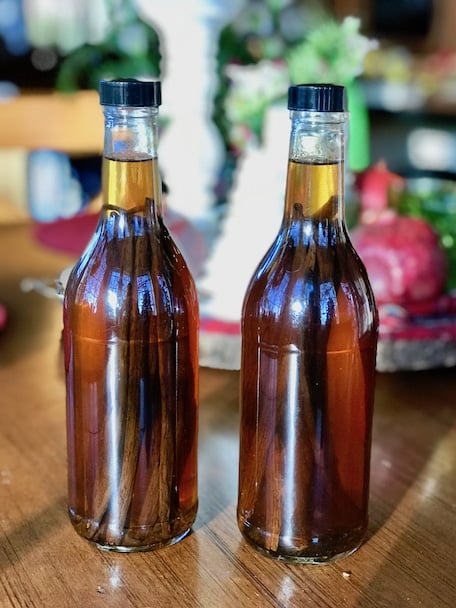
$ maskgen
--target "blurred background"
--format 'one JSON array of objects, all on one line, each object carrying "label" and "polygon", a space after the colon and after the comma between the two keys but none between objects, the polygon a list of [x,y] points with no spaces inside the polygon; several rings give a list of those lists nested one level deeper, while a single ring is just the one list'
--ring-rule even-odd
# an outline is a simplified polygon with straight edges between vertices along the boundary
[{"label": "blurred background", "polygon": [[[383,158],[391,170],[408,175],[425,174],[453,177],[456,170],[456,149],[454,113],[456,101],[456,3],[451,0],[325,0],[273,0],[162,2],[134,0],[0,0],[0,99],[3,103],[0,120],[0,176],[1,216],[7,216],[6,204],[14,204],[8,211],[13,217],[25,207],[39,219],[47,220],[59,215],[69,215],[92,199],[99,187],[99,165],[93,158],[100,149],[102,135],[92,127],[101,124],[95,96],[75,99],[68,118],[52,94],[97,90],[99,78],[130,76],[162,78],[179,52],[191,58],[194,39],[211,26],[216,38],[194,52],[213,54],[213,63],[196,58],[192,89],[199,86],[198,66],[214,72],[210,82],[201,83],[201,93],[212,97],[205,107],[223,141],[223,154],[211,195],[215,204],[225,201],[232,179],[231,170],[246,143],[259,134],[264,107],[279,97],[281,62],[290,57],[316,28],[333,18],[340,22],[349,15],[361,18],[361,33],[378,41],[378,49],[368,52],[359,78],[369,115],[370,128],[369,151],[363,150],[355,168]],[[12,180],[11,170],[21,172],[19,157],[12,159],[11,148],[26,146],[34,153],[39,151],[39,138],[47,150],[53,144],[70,157],[58,159],[61,167],[65,164],[67,187],[74,190],[69,199],[49,201],[59,196],[57,183],[51,193],[42,192],[42,178],[35,199],[25,200],[27,184]],[[264,67],[263,79],[249,99],[248,80],[259,79],[258,74],[229,72],[232,66],[255,66],[265,61],[278,62],[276,74]],[[28,180],[57,160],[43,154],[32,154]],[[4,102],[20,96],[30,100],[29,104],[8,105]],[[173,49],[172,29],[182,33],[179,49]],[[172,99],[164,97],[163,116]],[[46,134],[40,131],[51,131],[62,130],[60,140],[55,132]],[[310,59],[302,52],[301,65]],[[287,84],[288,74],[282,78],[282,89]],[[9,159],[5,159],[4,148],[10,148]],[[41,197],[48,197],[48,203],[42,205]],[[185,29],[178,26],[186,18]],[[242,100],[242,85],[246,90]]]},{"label": "blurred background", "polygon": [[420,252],[406,251],[426,273],[409,280],[427,285],[425,301],[439,301],[456,288],[456,2],[452,0],[127,0],[0,0],[0,225],[21,221],[35,222],[37,238],[47,246],[77,254],[82,251],[94,227],[100,204],[100,178],[103,126],[97,91],[99,79],[130,77],[163,80],[163,105],[160,111],[160,164],[167,191],[166,211],[169,225],[198,279],[204,317],[237,323],[247,280],[279,227],[283,204],[289,123],[285,99],[289,83],[327,81],[347,85],[351,117],[347,170],[347,212],[350,228],[384,218],[384,209],[425,220],[435,232],[448,264],[440,267],[441,282],[435,282],[435,258],[430,253],[423,264]]}]

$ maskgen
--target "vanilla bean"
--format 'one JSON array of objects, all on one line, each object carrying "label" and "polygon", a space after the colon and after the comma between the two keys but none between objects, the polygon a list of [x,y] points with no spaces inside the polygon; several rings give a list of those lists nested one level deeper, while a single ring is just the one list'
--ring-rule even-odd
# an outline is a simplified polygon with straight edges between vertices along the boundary
[{"label": "vanilla bean", "polygon": [[[150,321],[150,337],[149,356],[154,362],[153,392],[150,402],[151,429],[148,435],[144,436],[142,448],[148,460],[147,484],[142,494],[141,504],[136,505],[131,514],[128,535],[129,541],[152,545],[161,544],[172,537],[172,521],[173,486],[178,485],[174,469],[176,445],[176,368],[175,351],[176,351],[173,315],[173,302],[171,296],[171,285],[165,271],[162,236],[154,202],[148,199],[146,203],[149,209],[150,235],[147,242],[149,271],[152,278],[150,291],[151,303],[154,314]],[[170,290],[167,293],[166,282]]]},{"label": "vanilla bean", "polygon": [[[86,520],[81,522],[85,528],[79,532],[91,541],[101,537],[104,543],[104,523],[112,495],[112,473],[115,456],[112,452],[112,444],[117,443],[117,439],[112,437],[112,429],[121,429],[117,402],[121,398],[122,387],[115,382],[117,374],[118,360],[123,361],[126,353],[118,350],[125,350],[125,343],[117,341],[118,332],[116,327],[111,337],[108,321],[105,317],[103,321],[104,328],[98,328],[99,333],[104,337],[103,343],[98,340],[89,341],[85,346],[85,351],[79,355],[79,367],[83,368],[88,363],[92,374],[99,369],[99,380],[97,380],[97,395],[96,408],[87,411],[92,418],[97,429],[96,434],[87,434],[85,422],[82,427],[77,427],[80,439],[85,445],[88,441],[92,444],[81,448],[86,459],[91,459],[90,463],[86,460],[86,466],[91,473],[88,480],[85,475],[75,478],[83,480],[84,486],[80,493],[85,497],[88,510]],[[85,399],[90,403],[93,396],[84,392],[89,389],[84,379],[86,371],[78,385],[81,389],[74,394],[81,401],[75,408],[75,413],[85,411]],[[105,231],[117,234],[119,229],[120,215],[118,211],[105,210],[106,216]],[[116,264],[122,256],[121,247],[117,247],[111,251],[113,260],[108,259],[109,268],[114,260]],[[121,285],[118,283],[116,297],[122,298]],[[90,355],[91,351],[96,351],[92,362]],[[102,283],[100,291],[108,287]],[[108,338],[105,343],[106,333]]]},{"label": "vanilla bean", "polygon": [[[318,422],[312,434],[318,441],[314,454],[314,465],[311,472],[311,490],[306,497],[308,517],[306,536],[309,545],[312,538],[319,538],[322,534],[321,529],[325,524],[327,513],[334,501],[334,494],[338,485],[338,480],[328,476],[328,471],[334,471],[336,466],[334,448],[329,438],[330,413],[328,406],[328,392],[330,384],[334,381],[333,376],[328,376],[328,363],[330,356],[328,350],[328,343],[331,327],[338,322],[338,313],[337,294],[340,283],[340,267],[337,263],[338,251],[333,247],[336,239],[337,224],[332,216],[333,210],[337,208],[337,201],[333,196],[311,220],[313,245],[315,256],[313,271],[316,278],[313,301],[310,306],[311,317],[305,331],[306,356],[305,361],[306,373],[309,389],[309,399],[314,418]],[[325,285],[325,291],[316,286]]]},{"label": "vanilla bean", "polygon": [[[141,511],[141,520],[154,522],[157,529],[161,531],[161,537],[166,539],[170,534],[171,519],[170,515],[173,487],[176,442],[176,380],[175,341],[173,314],[173,301],[169,301],[170,293],[164,293],[165,286],[154,280],[152,284],[152,291],[154,296],[156,315],[154,326],[154,340],[158,372],[159,404],[159,412],[155,420],[157,444],[153,447],[158,455],[158,468],[151,477],[146,497],[153,500],[146,500]],[[148,198],[146,202],[150,210],[151,231],[150,242],[150,252],[151,274],[154,278],[163,277],[165,268],[163,258],[161,227],[158,221],[157,209],[154,200]]]},{"label": "vanilla bean", "polygon": [[[113,239],[111,254],[118,268],[118,280],[115,295],[120,305],[120,313],[115,325],[115,335],[107,339],[106,402],[105,427],[104,431],[107,441],[100,446],[103,462],[99,462],[95,491],[96,500],[93,506],[97,508],[95,514],[100,522],[99,530],[91,539],[102,545],[118,545],[122,536],[125,506],[124,502],[129,498],[124,496],[123,482],[124,459],[130,455],[129,438],[126,434],[129,424],[134,424],[134,415],[129,415],[130,404],[129,396],[131,344],[130,339],[133,297],[132,277],[135,261],[133,230],[126,211],[119,210],[114,213],[114,228],[116,239]],[[114,286],[110,285],[106,288],[113,290]]]},{"label": "vanilla bean", "polygon": [[124,420],[124,430],[121,472],[117,492],[118,511],[117,516],[118,520],[117,529],[111,531],[114,535],[108,540],[114,544],[121,544],[125,533],[127,517],[132,503],[134,486],[140,447],[140,435],[141,409],[145,377],[148,373],[145,367],[145,360],[148,344],[148,325],[141,314],[143,303],[141,299],[140,282],[148,262],[145,242],[144,227],[140,227],[143,218],[135,216],[131,211],[127,216],[131,237],[133,254],[132,258],[131,281],[133,286],[130,310],[128,338],[129,343],[127,379],[126,416]]}]

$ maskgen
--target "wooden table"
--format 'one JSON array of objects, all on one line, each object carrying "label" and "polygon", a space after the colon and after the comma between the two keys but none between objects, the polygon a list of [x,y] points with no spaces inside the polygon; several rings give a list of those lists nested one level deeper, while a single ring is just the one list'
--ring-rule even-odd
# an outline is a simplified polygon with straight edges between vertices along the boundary
[{"label": "wooden table", "polygon": [[209,608],[271,607],[450,608],[456,607],[456,376],[455,369],[378,375],[372,461],[370,524],[367,542],[355,555],[327,566],[292,566],[272,561],[253,551],[241,538],[236,525],[238,422],[238,372],[201,369],[200,466],[200,509],[193,533],[179,544],[154,553],[118,554],[100,551],[77,536],[67,518],[64,384],[60,344],[61,302],[20,288],[23,278],[54,277],[73,260],[34,244],[30,226],[0,227],[0,298],[10,309],[9,325],[0,337],[0,608],[196,607]]}]

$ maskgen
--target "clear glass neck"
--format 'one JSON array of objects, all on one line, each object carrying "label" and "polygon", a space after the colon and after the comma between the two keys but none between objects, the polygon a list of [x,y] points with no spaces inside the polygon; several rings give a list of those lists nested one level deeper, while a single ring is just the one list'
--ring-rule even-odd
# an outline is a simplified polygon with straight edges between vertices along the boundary
[{"label": "clear glass neck", "polygon": [[292,110],[290,116],[292,122],[289,155],[289,159],[298,162],[325,164],[336,162],[343,162],[345,157],[345,150],[346,130],[348,122],[348,114],[341,112],[336,113],[300,111]]},{"label": "clear glass neck", "polygon": [[111,159],[129,161],[157,158],[158,138],[158,107],[145,107],[103,106],[105,121],[104,156]]},{"label": "clear glass neck", "polygon": [[104,106],[105,122],[105,136],[102,181],[103,179],[103,196],[105,209],[122,209],[128,211],[141,213],[150,211],[150,201],[154,201],[154,209],[157,214],[161,215],[161,181],[158,166],[158,130],[157,126],[158,118],[158,107],[143,107],[137,108],[121,106]]},{"label": "clear glass neck", "polygon": [[303,111],[292,111],[290,115],[292,122],[290,141],[284,220],[288,223],[300,218],[308,220],[342,223],[344,219],[344,175],[345,135],[348,115],[344,113],[323,113]]}]

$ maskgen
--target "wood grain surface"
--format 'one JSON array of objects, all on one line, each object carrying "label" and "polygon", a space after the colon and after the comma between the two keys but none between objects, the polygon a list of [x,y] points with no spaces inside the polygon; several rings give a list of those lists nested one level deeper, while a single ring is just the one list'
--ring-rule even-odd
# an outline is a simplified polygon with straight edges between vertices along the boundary
[{"label": "wood grain surface", "polygon": [[74,260],[36,245],[30,225],[0,227],[0,300],[9,308],[9,324],[0,337],[0,608],[132,607],[249,608],[287,607],[364,608],[392,607],[453,608],[456,604],[456,373],[453,369],[378,375],[375,408],[369,533],[365,543],[355,555],[327,566],[292,566],[273,561],[256,553],[239,535],[235,518],[238,447],[238,372],[202,368],[200,392],[199,511],[193,533],[179,544],[153,553],[121,554],[102,552],[76,535],[66,514],[66,462],[64,386],[61,345],[61,302],[21,288],[22,279],[54,278]]}]

